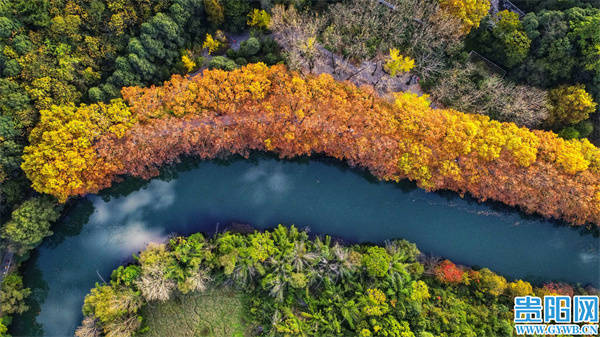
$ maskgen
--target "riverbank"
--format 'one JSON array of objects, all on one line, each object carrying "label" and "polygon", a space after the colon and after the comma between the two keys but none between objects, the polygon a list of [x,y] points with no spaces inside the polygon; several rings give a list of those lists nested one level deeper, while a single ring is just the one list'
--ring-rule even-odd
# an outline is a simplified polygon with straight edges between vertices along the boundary
[{"label": "riverbank", "polygon": [[[342,246],[326,236],[309,239],[308,234],[293,227],[280,226],[270,231],[239,234],[227,232],[208,239],[198,233],[186,237],[173,237],[165,244],[149,244],[134,265],[119,268],[113,273],[109,284],[96,285],[86,297],[83,311],[86,317],[75,336],[87,336],[88,331],[102,329],[106,334],[135,335],[138,329],[153,334],[165,326],[155,327],[156,320],[148,316],[149,312],[161,312],[168,309],[180,294],[201,298],[203,293],[227,285],[244,292],[248,298],[241,309],[257,327],[254,334],[323,335],[353,335],[368,336],[402,331],[405,336],[453,335],[459,332],[465,335],[509,336],[513,333],[511,306],[515,296],[559,294],[572,296],[576,294],[594,295],[599,293],[594,289],[573,288],[566,284],[548,284],[536,289],[521,280],[510,282],[486,268],[475,270],[456,265],[448,260],[418,260],[419,250],[412,244],[403,240],[389,240],[383,246],[363,245]],[[126,309],[112,314],[110,304],[130,302]],[[193,322],[190,326],[180,328],[180,335],[187,335],[198,328]],[[240,312],[233,312],[231,317],[240,316]],[[142,322],[153,320],[148,326]]]}]

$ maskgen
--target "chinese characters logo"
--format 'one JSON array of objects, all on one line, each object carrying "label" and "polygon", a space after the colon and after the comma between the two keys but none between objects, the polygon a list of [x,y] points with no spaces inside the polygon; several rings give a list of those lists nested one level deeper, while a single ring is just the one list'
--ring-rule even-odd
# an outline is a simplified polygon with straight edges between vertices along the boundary
[{"label": "chinese characters logo", "polygon": [[515,297],[514,302],[514,321],[516,330],[518,335],[529,334],[549,335],[554,334],[593,335],[598,335],[598,324],[592,324],[599,322],[599,296],[565,296],[557,295],[555,296],[544,296],[542,304],[542,298],[531,296]]}]

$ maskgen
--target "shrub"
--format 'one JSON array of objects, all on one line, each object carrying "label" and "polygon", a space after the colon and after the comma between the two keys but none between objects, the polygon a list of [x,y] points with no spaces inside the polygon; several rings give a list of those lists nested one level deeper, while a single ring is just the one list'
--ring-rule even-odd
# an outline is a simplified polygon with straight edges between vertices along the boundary
[{"label": "shrub", "polygon": [[256,38],[254,37],[250,37],[250,38],[242,42],[241,42],[239,51],[240,55],[247,57],[253,56],[257,54],[260,50],[260,41]]},{"label": "shrub", "polygon": [[566,127],[559,131],[558,134],[561,138],[568,140],[573,139],[577,139],[581,137],[581,136],[578,130],[574,127]]},{"label": "shrub", "polygon": [[232,59],[236,59],[238,56],[238,55],[237,51],[231,48],[227,50],[225,54],[228,58]]},{"label": "shrub", "polygon": [[245,58],[241,57],[239,57],[235,59],[235,63],[240,66],[246,65],[248,62]]},{"label": "shrub", "polygon": [[231,71],[238,67],[237,66],[236,62],[226,57],[222,56],[214,56],[209,62],[208,67],[211,69],[219,69]]},{"label": "shrub", "polygon": [[276,55],[272,53],[267,53],[264,58],[264,62],[268,65],[274,65],[278,63],[281,59]]}]

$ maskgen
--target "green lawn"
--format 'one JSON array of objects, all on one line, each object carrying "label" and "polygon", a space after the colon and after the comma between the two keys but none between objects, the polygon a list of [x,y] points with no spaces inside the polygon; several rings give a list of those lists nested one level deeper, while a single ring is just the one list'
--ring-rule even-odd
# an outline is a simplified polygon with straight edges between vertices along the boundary
[{"label": "green lawn", "polygon": [[149,337],[165,337],[169,336],[186,337],[213,336],[252,336],[252,325],[244,318],[243,295],[228,288],[209,289],[202,293],[196,293],[180,296],[175,296],[165,303],[155,302],[144,307],[142,313],[150,330],[142,336]]}]

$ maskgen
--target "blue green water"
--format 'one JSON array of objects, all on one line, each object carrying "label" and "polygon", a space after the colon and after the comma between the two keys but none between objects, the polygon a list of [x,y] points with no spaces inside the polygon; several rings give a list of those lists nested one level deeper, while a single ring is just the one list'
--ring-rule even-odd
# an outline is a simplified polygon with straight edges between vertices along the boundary
[{"label": "blue green water", "polygon": [[600,240],[592,235],[583,235],[577,230],[533,216],[526,216],[512,208],[460,198],[454,193],[427,193],[408,183],[393,184],[377,182],[360,172],[335,163],[314,160],[284,161],[256,156],[254,160],[233,160],[227,163],[207,161],[171,169],[161,178],[145,183],[130,180],[111,190],[112,195],[94,195],[76,203],[55,228],[55,235],[48,239],[33,255],[26,268],[26,284],[33,289],[32,310],[15,321],[14,335],[70,336],[82,318],[81,309],[85,295],[94,284],[108,278],[115,267],[131,260],[131,254],[140,250],[150,241],[164,240],[170,233],[213,232],[233,223],[247,223],[259,228],[268,228],[280,223],[308,227],[312,233],[326,233],[351,241],[379,242],[393,238],[404,238],[416,243],[423,252],[445,257],[462,264],[486,266],[510,278],[524,278],[531,281],[558,280],[600,286]]}]

